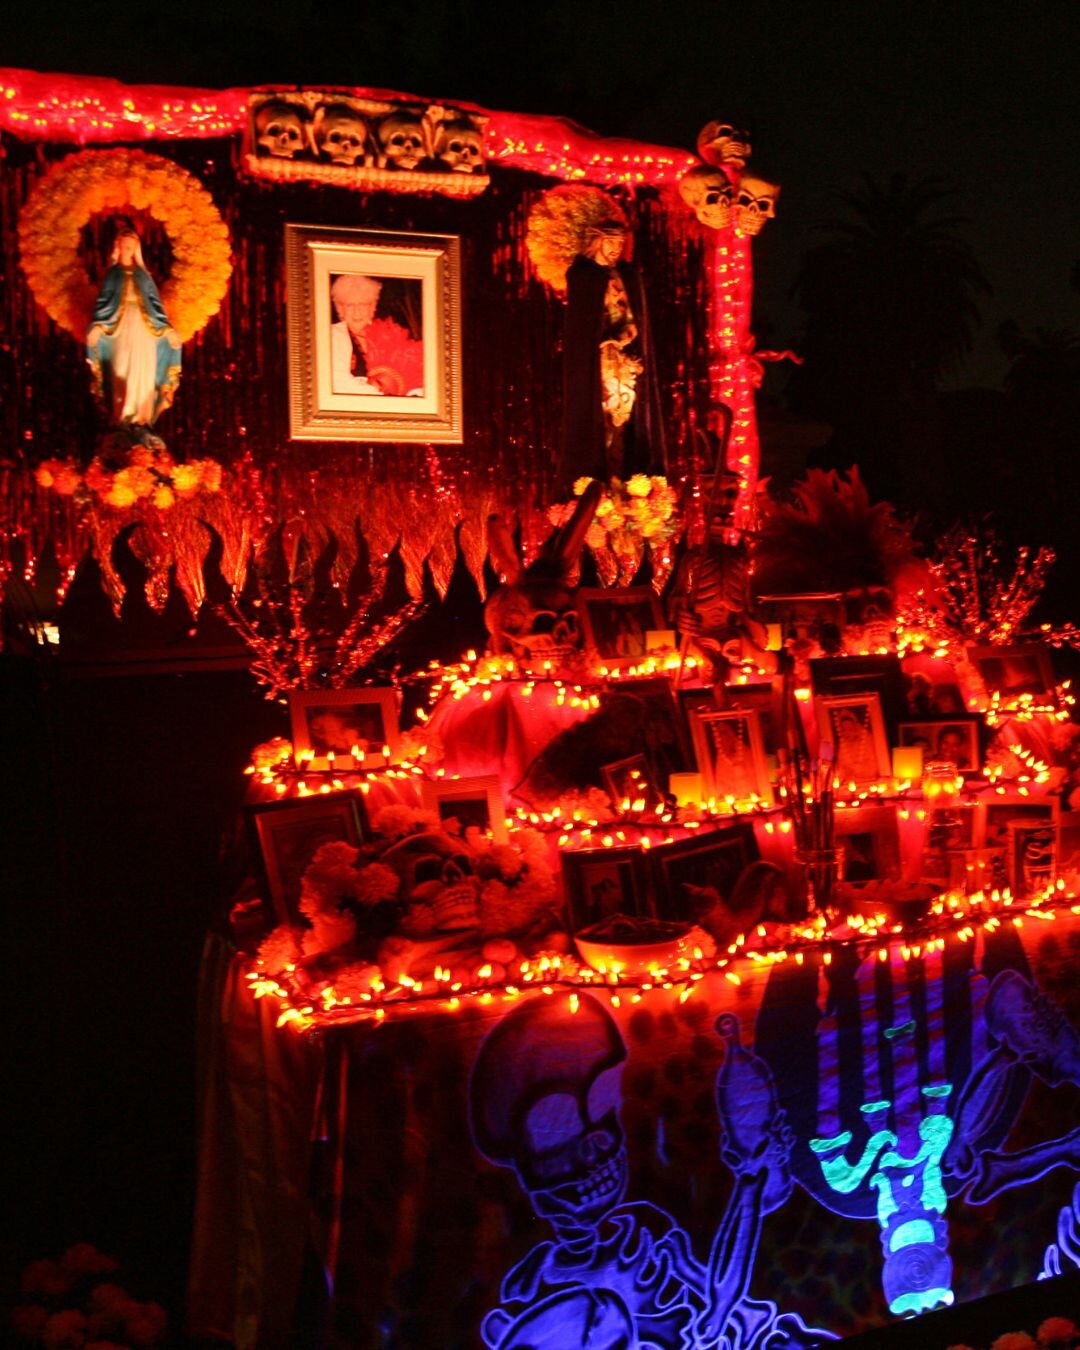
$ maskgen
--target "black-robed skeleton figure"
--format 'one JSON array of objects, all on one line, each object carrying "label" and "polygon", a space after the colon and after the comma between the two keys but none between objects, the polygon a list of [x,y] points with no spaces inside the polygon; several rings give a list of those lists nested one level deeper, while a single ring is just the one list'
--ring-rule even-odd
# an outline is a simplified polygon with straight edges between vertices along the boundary
[{"label": "black-robed skeleton figure", "polygon": [[663,429],[645,296],[638,272],[624,259],[627,231],[614,224],[595,229],[586,254],[579,256],[567,270],[567,305],[564,347],[564,422],[562,480],[570,484],[582,474],[605,480],[613,476],[625,479],[636,473],[661,472],[664,467]]},{"label": "black-robed skeleton figure", "polygon": [[657,375],[644,292],[638,272],[624,257],[630,227],[618,202],[598,188],[569,184],[547,191],[529,213],[527,248],[539,277],[567,300],[564,340],[564,427],[558,477],[567,488],[582,475],[605,481],[614,475],[624,479],[638,472],[662,472],[666,462]]}]

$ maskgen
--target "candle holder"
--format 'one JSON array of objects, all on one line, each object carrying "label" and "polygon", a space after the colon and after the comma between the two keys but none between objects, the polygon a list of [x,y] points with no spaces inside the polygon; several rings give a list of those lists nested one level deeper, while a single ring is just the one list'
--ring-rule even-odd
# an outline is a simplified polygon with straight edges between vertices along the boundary
[{"label": "candle holder", "polygon": [[844,847],[839,847],[796,850],[795,861],[803,867],[809,912],[822,911],[832,906],[838,884],[843,877]]}]

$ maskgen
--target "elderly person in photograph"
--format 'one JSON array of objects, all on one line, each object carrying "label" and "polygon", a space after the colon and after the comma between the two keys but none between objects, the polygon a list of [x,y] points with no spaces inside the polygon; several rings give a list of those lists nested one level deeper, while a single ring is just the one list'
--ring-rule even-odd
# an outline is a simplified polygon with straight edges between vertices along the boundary
[{"label": "elderly person in photograph", "polygon": [[331,285],[331,299],[337,319],[331,326],[331,379],[333,392],[373,395],[415,396],[423,394],[423,343],[412,338],[408,330],[388,317],[375,318],[383,285],[374,277],[353,274],[336,276]]}]

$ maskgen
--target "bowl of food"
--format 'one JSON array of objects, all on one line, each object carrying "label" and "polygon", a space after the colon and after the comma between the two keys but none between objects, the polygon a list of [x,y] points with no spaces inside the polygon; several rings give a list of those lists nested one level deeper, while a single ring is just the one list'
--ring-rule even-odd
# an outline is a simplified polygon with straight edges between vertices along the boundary
[{"label": "bowl of food", "polygon": [[693,959],[693,945],[689,938],[693,927],[692,923],[642,918],[616,913],[575,933],[574,942],[582,959],[600,974],[619,977],[644,978],[674,969],[681,959]]}]

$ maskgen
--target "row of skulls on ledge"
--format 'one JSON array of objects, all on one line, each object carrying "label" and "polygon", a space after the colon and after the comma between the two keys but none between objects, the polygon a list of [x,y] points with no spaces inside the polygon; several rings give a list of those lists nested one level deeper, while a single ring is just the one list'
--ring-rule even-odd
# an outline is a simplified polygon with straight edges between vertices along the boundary
[{"label": "row of skulls on ledge", "polygon": [[679,181],[680,196],[702,224],[715,231],[733,227],[747,237],[759,234],[766,221],[775,217],[780,188],[778,184],[744,172],[752,151],[749,133],[731,121],[709,121],[697,137],[697,149],[703,163],[691,168]]},{"label": "row of skulls on ledge", "polygon": [[359,99],[341,93],[254,93],[249,100],[249,138],[253,153],[258,157],[318,163],[340,167],[373,167],[394,171],[449,172],[473,175],[485,174],[484,135],[485,116],[438,105],[419,107]]}]

